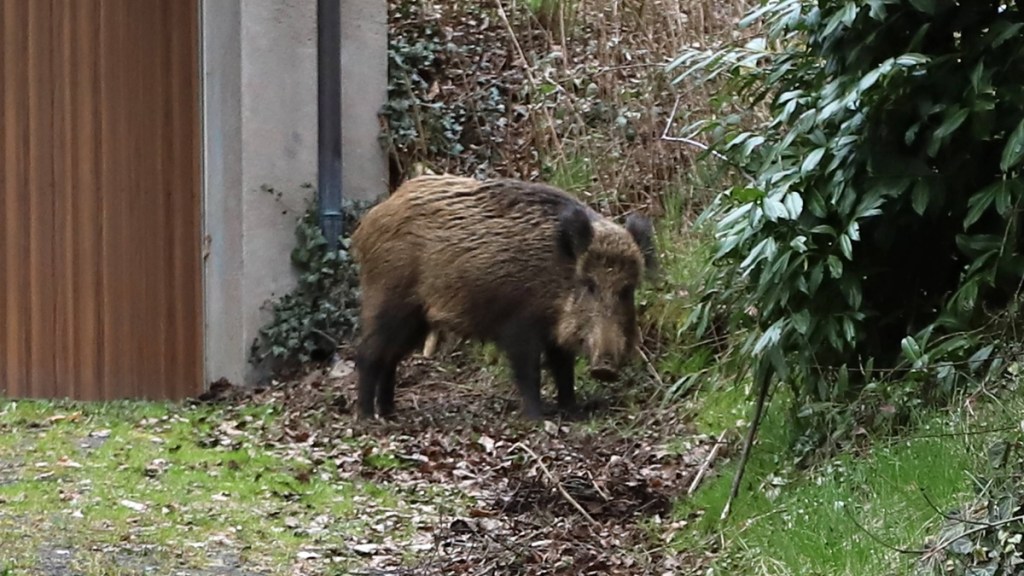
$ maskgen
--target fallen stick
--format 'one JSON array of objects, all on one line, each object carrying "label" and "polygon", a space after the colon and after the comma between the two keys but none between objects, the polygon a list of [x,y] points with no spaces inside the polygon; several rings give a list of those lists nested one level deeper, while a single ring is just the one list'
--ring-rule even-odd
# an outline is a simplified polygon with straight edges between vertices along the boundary
[{"label": "fallen stick", "polygon": [[687,491],[687,496],[691,496],[696,490],[716,459],[721,447],[725,442],[726,431],[723,431],[718,438],[714,446],[702,464]]},{"label": "fallen stick", "polygon": [[649,372],[657,382],[661,390],[664,390],[665,384],[657,370],[641,346],[637,344],[636,350],[640,356],[644,361]]},{"label": "fallen stick", "polygon": [[565,490],[560,481],[558,481],[543,463],[541,459],[527,446],[518,441],[512,448],[512,450],[518,447],[522,448],[526,452],[537,462],[541,469],[550,481],[554,483],[557,489],[564,499],[580,512],[592,525],[597,526],[601,525]]},{"label": "fallen stick", "polygon": [[742,480],[764,411],[765,406],[770,390],[772,373],[769,367],[765,366],[755,373],[755,383],[758,388],[758,393],[753,417],[749,427],[747,435],[744,441],[741,457],[733,481],[728,498],[720,516],[720,520],[725,520],[729,515],[733,502],[738,496]]}]

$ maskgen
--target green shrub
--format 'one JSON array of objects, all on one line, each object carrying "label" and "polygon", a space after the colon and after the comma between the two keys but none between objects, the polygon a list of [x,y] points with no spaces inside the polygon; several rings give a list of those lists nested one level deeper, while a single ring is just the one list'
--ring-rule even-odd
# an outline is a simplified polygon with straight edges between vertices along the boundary
[{"label": "green shrub", "polygon": [[726,77],[728,89],[718,99],[722,110],[766,110],[768,118],[751,130],[741,128],[749,119],[728,112],[695,126],[724,154],[752,174],[755,183],[726,190],[704,216],[716,222],[717,251],[711,284],[721,295],[704,303],[698,318],[706,318],[724,298],[736,306],[756,309],[758,328],[746,343],[760,374],[771,372],[792,386],[806,416],[872,391],[881,375],[911,382],[917,399],[946,397],[966,374],[990,364],[995,348],[975,332],[992,312],[1010,303],[1024,275],[1019,210],[1024,184],[1019,177],[1024,150],[1024,34],[1020,7],[996,1],[910,0],[765,0],[740,25],[762,22],[764,34],[735,47],[712,53],[687,49],[670,67],[681,71],[676,81],[696,75]]}]

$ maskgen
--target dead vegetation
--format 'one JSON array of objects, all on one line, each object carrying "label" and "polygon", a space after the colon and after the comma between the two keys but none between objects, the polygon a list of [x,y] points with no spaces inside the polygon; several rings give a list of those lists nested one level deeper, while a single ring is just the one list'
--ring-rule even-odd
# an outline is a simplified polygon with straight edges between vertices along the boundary
[{"label": "dead vegetation", "polygon": [[716,439],[698,435],[671,414],[646,405],[628,406],[644,392],[613,387],[585,400],[587,413],[571,422],[549,420],[540,426],[519,420],[514,389],[487,370],[455,354],[446,361],[416,357],[403,364],[399,373],[396,420],[357,422],[349,412],[356,395],[351,364],[343,361],[331,374],[315,371],[300,382],[278,385],[250,396],[227,389],[221,391],[238,407],[271,402],[282,414],[268,433],[283,448],[303,454],[312,475],[330,464],[339,480],[367,480],[394,493],[415,494],[422,500],[421,512],[402,529],[382,527],[361,535],[348,544],[362,559],[357,574],[677,574],[700,559],[684,556],[665,546],[688,522],[672,520],[673,503],[684,495],[701,468],[713,465]]},{"label": "dead vegetation", "polygon": [[[571,0],[415,2],[407,0],[391,1],[392,78],[385,139],[392,163],[392,185],[426,170],[484,177],[503,176],[550,181],[614,212],[640,208],[660,213],[663,195],[681,186],[702,149],[663,137],[679,137],[678,128],[710,113],[714,87],[701,85],[672,86],[663,68],[685,46],[714,48],[737,37],[735,23],[754,1],[709,2],[705,0],[614,0],[606,3]],[[717,190],[706,190],[684,200],[694,212]]]}]

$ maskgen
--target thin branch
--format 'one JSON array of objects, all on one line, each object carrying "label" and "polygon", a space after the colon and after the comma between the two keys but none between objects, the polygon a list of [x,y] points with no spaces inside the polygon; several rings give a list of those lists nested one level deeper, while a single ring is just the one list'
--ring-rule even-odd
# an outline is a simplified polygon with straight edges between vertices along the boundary
[{"label": "thin branch", "polygon": [[926,503],[933,509],[933,511],[937,514],[948,520],[974,525],[987,525],[987,522],[974,520],[964,517],[958,517],[940,510],[936,504],[931,499],[923,487],[918,489]]},{"label": "thin branch", "polygon": [[1024,515],[1017,516],[980,526],[967,530],[959,535],[939,544],[932,548],[920,552],[924,554],[933,554],[943,550],[959,539],[969,537],[981,532],[1001,527],[1016,522],[1024,522]]},{"label": "thin branch", "polygon": [[657,382],[661,390],[665,388],[665,383],[649,358],[641,345],[637,345],[636,350],[644,361],[648,370],[652,376]]},{"label": "thin branch", "polygon": [[[494,0],[498,13],[519,57],[522,62],[525,75],[532,91],[537,91],[537,83],[532,73],[529,62],[522,48],[507,16],[507,14],[500,0]],[[540,106],[541,110],[544,114],[552,137],[562,160],[567,161],[562,143],[556,131],[554,121],[546,107]]]},{"label": "thin branch", "polygon": [[853,524],[874,541],[883,547],[901,554],[920,554],[924,552],[922,551],[901,548],[890,544],[884,541],[857,521],[850,511],[848,507],[844,507],[844,511]]},{"label": "thin branch", "polygon": [[704,477],[717,457],[718,453],[723,445],[725,445],[725,437],[728,431],[723,431],[716,442],[709,454],[705,459],[687,490],[687,496],[691,496],[696,491]]},{"label": "thin branch", "polygon": [[315,328],[310,328],[311,332],[318,335],[327,340],[333,345],[336,351],[340,346],[339,342],[334,338],[325,332],[319,329]]},{"label": "thin branch", "polygon": [[720,516],[723,521],[729,514],[732,504],[738,495],[741,483],[757,431],[761,422],[772,379],[772,372],[769,368],[755,378],[760,380],[754,415],[743,446],[741,458],[736,472],[733,481],[729,496]]},{"label": "thin branch", "polygon": [[708,152],[718,158],[733,166],[752,184],[756,183],[755,179],[748,174],[741,168],[735,164],[726,156],[712,149],[707,145],[687,137],[670,136],[668,135],[674,123],[678,108],[681,101],[681,96],[677,95],[676,99],[669,117],[666,123],[661,136],[661,140],[672,142],[678,142],[688,144],[699,148]]},{"label": "thin branch", "polygon": [[945,540],[928,549],[910,549],[898,547],[885,542],[880,538],[868,530],[856,520],[847,507],[843,509],[849,519],[862,531],[877,543],[889,549],[902,554],[927,555],[933,555],[948,548],[952,543],[962,538],[967,538],[981,532],[1001,527],[1016,522],[1020,522],[1024,521],[1024,515],[1017,516],[991,523],[984,523]]},{"label": "thin branch", "polygon": [[512,452],[517,447],[521,448],[533,458],[547,477],[555,486],[564,499],[575,508],[594,526],[599,526],[601,525],[566,491],[560,481],[557,480],[539,457],[528,446],[518,441],[511,449]]}]

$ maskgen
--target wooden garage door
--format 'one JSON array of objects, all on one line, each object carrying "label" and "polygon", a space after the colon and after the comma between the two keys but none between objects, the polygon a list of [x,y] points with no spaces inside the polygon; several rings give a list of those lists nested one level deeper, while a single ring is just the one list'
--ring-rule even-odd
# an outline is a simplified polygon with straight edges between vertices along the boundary
[{"label": "wooden garage door", "polygon": [[177,398],[198,392],[202,385],[198,37],[197,0],[0,0],[0,397],[70,397],[80,399],[140,398]]}]

